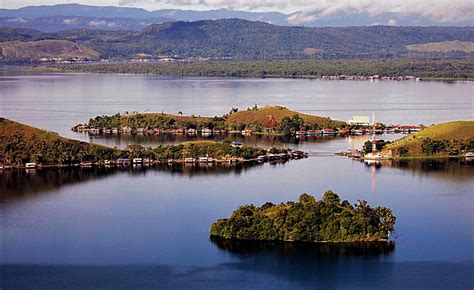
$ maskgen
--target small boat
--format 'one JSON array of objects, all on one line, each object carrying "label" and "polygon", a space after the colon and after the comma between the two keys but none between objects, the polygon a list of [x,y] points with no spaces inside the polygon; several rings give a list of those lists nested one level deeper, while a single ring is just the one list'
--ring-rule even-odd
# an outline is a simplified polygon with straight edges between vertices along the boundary
[{"label": "small boat", "polygon": [[81,161],[80,166],[83,167],[92,167],[93,164],[92,161]]},{"label": "small boat", "polygon": [[141,164],[143,163],[143,159],[141,158],[133,158],[132,161],[133,164]]},{"label": "small boat", "polygon": [[363,159],[366,160],[378,160],[383,159],[383,156],[381,154],[377,153],[371,153],[373,152],[369,153],[365,155],[364,155]]},{"label": "small boat", "polygon": [[465,155],[466,160],[470,161],[474,160],[474,153],[472,152],[467,152]]},{"label": "small boat", "polygon": [[29,169],[36,168],[36,163],[26,163],[25,166],[28,170]]}]

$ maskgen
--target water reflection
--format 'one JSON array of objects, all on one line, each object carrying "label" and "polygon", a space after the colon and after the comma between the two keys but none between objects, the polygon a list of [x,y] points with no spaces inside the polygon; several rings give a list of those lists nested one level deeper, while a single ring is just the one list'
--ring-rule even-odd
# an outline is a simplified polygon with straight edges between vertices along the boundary
[{"label": "water reflection", "polygon": [[[205,136],[199,134],[190,136],[185,134],[161,134],[157,135],[151,134],[104,134],[94,135],[86,133],[74,133],[74,138],[113,147],[124,148],[129,145],[134,144],[139,144],[143,146],[151,146],[177,144],[184,142],[197,141],[224,141],[222,140],[238,141],[249,145],[267,147],[276,147],[285,146],[285,144],[298,144],[308,142],[316,145],[333,140],[337,137],[331,136],[310,136],[306,137],[286,136],[260,135],[255,135],[245,136],[236,133],[228,134]],[[366,141],[367,137],[360,139]]]},{"label": "water reflection", "polygon": [[[222,164],[218,165],[196,164],[177,164],[169,165],[165,164],[148,167],[132,167],[120,168],[112,167],[68,168],[21,170],[8,170],[0,171],[0,202],[24,197],[38,193],[50,191],[65,186],[95,180],[118,174],[122,174],[138,176],[145,175],[150,172],[159,172],[164,174],[186,176],[190,178],[209,175],[226,175],[231,174],[238,175],[245,171],[262,167],[262,163],[254,162],[242,164]],[[387,168],[395,169],[407,173],[413,173],[421,176],[435,173],[437,178],[462,181],[471,179],[474,167],[474,162],[463,159],[437,159],[433,160],[382,160],[376,163],[371,164],[360,161],[360,165],[370,170],[372,196],[376,196],[377,188],[376,183],[377,175]],[[333,162],[335,157],[319,158],[318,162]],[[267,166],[281,166],[284,164],[270,164]],[[350,162],[350,160],[343,160],[343,162]]]},{"label": "water reflection", "polygon": [[247,162],[249,163],[211,165],[203,164],[189,164],[157,165],[149,167],[108,167],[70,168],[35,169],[21,170],[17,169],[0,171],[0,202],[29,196],[37,193],[50,191],[65,186],[99,179],[116,174],[139,175],[145,175],[151,171],[157,171],[173,175],[177,174],[192,177],[206,175],[239,174],[253,167],[261,165],[259,162]]},{"label": "water reflection", "polygon": [[264,241],[256,241],[234,240],[224,239],[216,237],[210,237],[210,241],[223,251],[228,252],[237,257],[246,257],[254,255],[267,254],[272,254],[276,256],[283,256],[291,259],[291,257],[311,260],[316,258],[338,256],[364,256],[366,257],[387,256],[393,253],[395,249],[395,243],[391,242],[368,242],[346,243],[308,243],[286,242]]}]

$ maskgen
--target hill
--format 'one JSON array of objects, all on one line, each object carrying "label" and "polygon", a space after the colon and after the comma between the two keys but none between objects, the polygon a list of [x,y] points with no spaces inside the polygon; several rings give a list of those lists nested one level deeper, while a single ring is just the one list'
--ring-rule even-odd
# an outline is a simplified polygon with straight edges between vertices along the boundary
[{"label": "hill", "polygon": [[456,155],[474,151],[474,121],[455,121],[432,126],[414,134],[412,134],[385,146],[382,151],[382,155],[395,158],[404,157],[430,157]]},{"label": "hill", "polygon": [[317,128],[325,128],[342,127],[347,123],[340,121],[332,120],[329,118],[306,114],[304,114],[294,111],[292,111],[285,107],[277,106],[266,106],[255,110],[241,111],[228,115],[226,120],[226,124],[229,125],[237,123],[242,123],[249,127],[257,126],[260,127],[269,127],[268,123],[271,122],[272,116],[281,125],[284,121],[285,118],[290,119],[297,116],[303,120],[305,126]]},{"label": "hill", "polygon": [[[449,41],[474,42],[474,27],[399,27],[381,26],[359,27],[319,28],[277,26],[262,22],[236,19],[222,19],[191,22],[171,22],[150,25],[140,31],[113,31],[76,29],[47,34],[42,37],[76,41],[97,51],[105,58],[131,58],[140,53],[148,54],[154,57],[165,55],[189,58],[207,57],[217,59],[289,59],[352,58],[387,58],[411,56],[415,53],[407,49],[407,45]],[[23,40],[25,36],[19,31],[16,39],[14,34],[15,30],[10,29],[8,33],[0,34],[0,41],[6,41],[2,36],[9,40]],[[456,52],[436,53],[436,57],[455,56],[472,56],[470,52]],[[433,56],[433,53],[421,53],[427,56]],[[416,52],[417,57],[421,54]]]},{"label": "hill", "polygon": [[145,53],[153,55],[178,55],[184,57],[208,57],[219,58],[228,57],[236,59],[294,59],[329,58],[382,58],[409,55],[405,45],[453,40],[468,41],[474,41],[474,28],[432,27],[390,27],[384,26],[362,27],[326,28],[286,27],[272,25],[261,22],[255,22],[236,19],[222,19],[191,22],[175,22],[151,25],[139,32],[127,34],[112,41],[100,42],[93,38],[83,40],[83,43],[99,51],[103,54],[111,56],[115,55],[128,56],[139,53]]},{"label": "hill", "polygon": [[0,47],[4,61],[21,62],[23,61],[28,62],[35,62],[44,58],[49,59],[56,58],[65,60],[69,59],[90,60],[98,59],[99,53],[83,45],[67,40],[38,40],[36,41],[29,41],[25,42],[21,41],[1,42]]},{"label": "hill", "polygon": [[411,51],[422,52],[442,52],[444,53],[456,51],[469,52],[474,52],[474,42],[464,42],[456,40],[454,41],[436,42],[432,43],[418,44],[407,45],[407,49]]},{"label": "hill", "polygon": [[4,118],[0,118],[0,160],[4,160],[16,164],[23,164],[27,162],[35,162],[49,164],[57,164],[78,163],[83,160],[112,159],[117,156],[120,156],[121,151],[107,147],[69,139],[62,137],[55,133],[43,130],[15,122]]},{"label": "hill", "polygon": [[390,209],[382,207],[372,208],[364,201],[359,201],[354,208],[347,200],[342,202],[339,196],[331,191],[326,191],[323,195],[321,200],[317,201],[312,195],[302,194],[297,202],[289,202],[276,205],[268,202],[259,207],[251,205],[241,206],[231,214],[229,218],[217,220],[210,228],[211,236],[227,239],[248,240],[321,242],[361,242],[387,240],[390,234],[394,231],[395,217]]}]

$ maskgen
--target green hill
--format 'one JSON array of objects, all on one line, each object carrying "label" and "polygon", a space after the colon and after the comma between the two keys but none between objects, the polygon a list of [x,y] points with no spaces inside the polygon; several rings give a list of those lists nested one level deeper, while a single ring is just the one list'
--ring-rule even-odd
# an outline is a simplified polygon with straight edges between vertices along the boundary
[{"label": "green hill", "polygon": [[34,162],[48,164],[61,164],[78,163],[84,160],[114,159],[113,158],[121,155],[121,150],[118,150],[103,146],[69,139],[62,137],[55,133],[39,129],[12,121],[4,118],[0,118],[0,159],[16,164],[23,164],[27,162]]},{"label": "green hill", "polygon": [[455,121],[432,126],[421,131],[410,135],[385,146],[382,151],[382,155],[396,158],[401,157],[430,157],[455,155],[459,155],[474,150],[474,121]]}]

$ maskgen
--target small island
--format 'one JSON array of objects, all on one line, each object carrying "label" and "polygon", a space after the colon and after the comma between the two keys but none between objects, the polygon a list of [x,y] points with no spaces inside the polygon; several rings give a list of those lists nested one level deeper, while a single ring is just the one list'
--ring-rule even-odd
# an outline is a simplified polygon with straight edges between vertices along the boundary
[{"label": "small island", "polygon": [[347,200],[341,201],[339,195],[329,190],[322,195],[322,199],[318,201],[312,195],[302,194],[297,202],[290,201],[276,205],[268,202],[259,207],[252,205],[241,206],[231,214],[230,218],[217,220],[210,228],[211,237],[240,240],[281,241],[322,242],[340,243],[345,242],[366,242],[387,241],[394,230],[396,219],[391,209],[379,206],[375,208],[370,207],[366,201],[360,200],[353,206]]},{"label": "small island", "polygon": [[245,135],[256,134],[287,135],[296,135],[298,131],[310,130],[316,135],[335,135],[339,133],[347,133],[345,122],[331,119],[326,117],[300,113],[281,106],[268,106],[260,107],[256,105],[240,112],[238,108],[231,108],[228,114],[213,117],[207,116],[185,115],[180,111],[176,114],[170,114],[156,112],[123,114],[97,116],[86,123],[74,126],[72,130],[78,132],[86,132],[90,134],[161,134],[165,133],[178,134],[184,134],[192,136],[199,134],[206,136],[218,135],[230,133],[241,133]]}]

